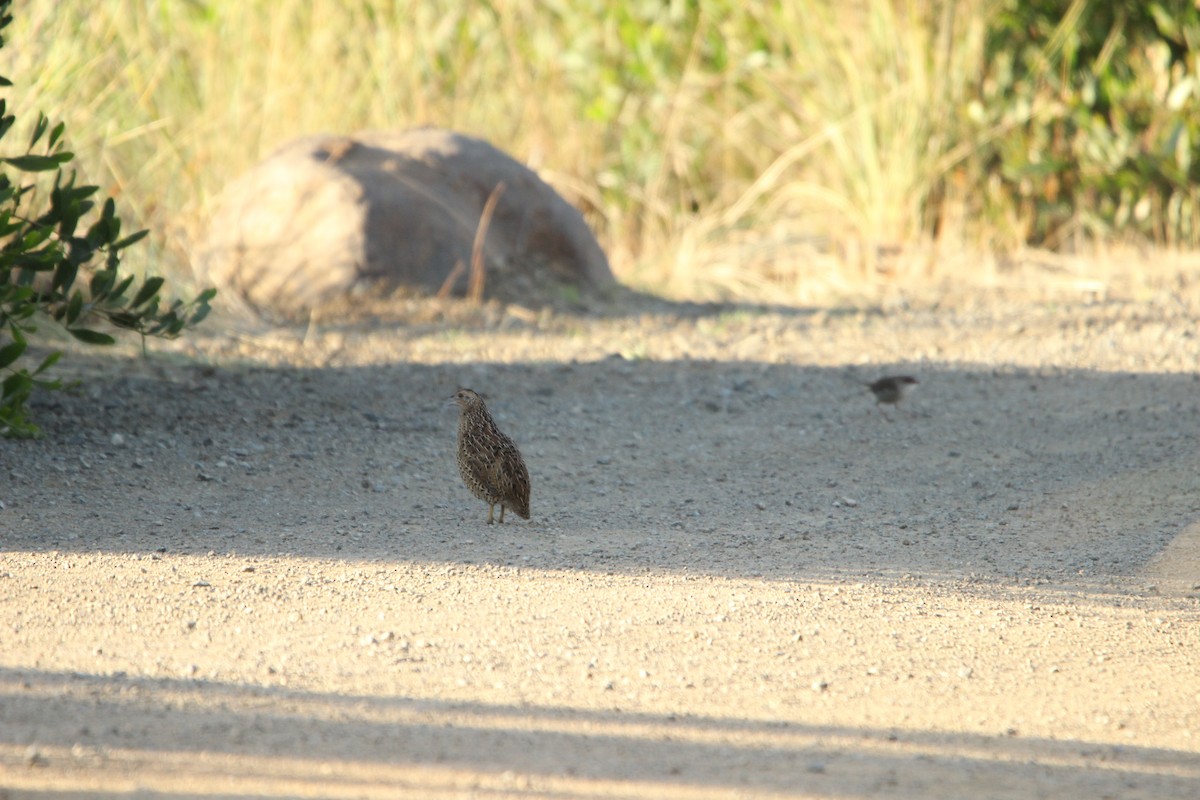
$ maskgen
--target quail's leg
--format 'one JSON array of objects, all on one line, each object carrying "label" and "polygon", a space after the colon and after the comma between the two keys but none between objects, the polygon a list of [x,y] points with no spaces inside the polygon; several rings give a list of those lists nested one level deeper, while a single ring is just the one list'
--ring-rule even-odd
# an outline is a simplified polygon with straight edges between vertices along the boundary
[{"label": "quail's leg", "polygon": [[487,520],[487,524],[493,524],[494,520],[494,504],[489,504],[489,515]]},{"label": "quail's leg", "polygon": [[503,524],[505,510],[505,506],[502,502],[501,506],[501,510],[499,519],[499,523]]}]

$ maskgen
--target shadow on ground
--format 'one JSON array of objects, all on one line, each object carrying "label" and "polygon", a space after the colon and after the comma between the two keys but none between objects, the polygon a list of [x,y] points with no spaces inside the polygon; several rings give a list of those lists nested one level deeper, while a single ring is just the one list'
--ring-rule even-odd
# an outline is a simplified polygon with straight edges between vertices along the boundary
[{"label": "shadow on ground", "polygon": [[[1048,784],[1065,796],[1190,797],[1200,792],[1200,773],[1193,752],[1151,747],[1103,745],[1071,740],[871,729],[690,716],[436,701],[314,693],[188,680],[150,679],[2,669],[0,673],[0,752],[13,770],[101,770],[113,763],[138,768],[139,797],[169,797],[193,781],[222,776],[223,786],[234,787],[287,777],[323,787],[330,797],[362,790],[361,781],[383,781],[415,791],[444,789],[467,776],[479,790],[521,774],[535,795],[588,798],[607,785],[605,796],[646,796],[645,791],[729,790],[846,797],[1039,796]],[[192,742],[200,733],[210,744],[203,759],[195,758]],[[55,796],[57,792],[34,792],[23,796]],[[28,765],[12,764],[19,753]],[[205,797],[240,796],[204,792]],[[100,796],[76,791],[71,796]]]},{"label": "shadow on ground", "polygon": [[[982,372],[925,364],[914,401],[898,410],[878,410],[859,381],[874,375],[849,370],[749,362],[631,361],[616,357],[591,363],[455,364],[303,369],[173,367],[159,372],[131,362],[128,375],[96,374],[77,393],[40,396],[33,407],[46,435],[39,441],[0,441],[2,549],[10,551],[284,554],[317,558],[504,564],[545,568],[632,572],[663,570],[792,580],[836,574],[949,574],[984,580],[1061,582],[1133,575],[1200,516],[1200,451],[1194,446],[1200,408],[1191,376],[1062,371],[1047,375],[1003,367]],[[443,402],[461,384],[487,392],[497,421],[521,444],[533,478],[533,521],[488,528],[485,509],[459,482],[453,456],[456,416]]]}]

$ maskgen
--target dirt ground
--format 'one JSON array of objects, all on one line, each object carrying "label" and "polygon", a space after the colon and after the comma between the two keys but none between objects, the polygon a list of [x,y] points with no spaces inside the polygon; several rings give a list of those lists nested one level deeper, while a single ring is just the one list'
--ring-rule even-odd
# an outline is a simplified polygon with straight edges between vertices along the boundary
[{"label": "dirt ground", "polygon": [[[34,405],[46,438],[0,445],[0,798],[772,798],[1200,798],[1200,289],[1188,284],[1128,300],[982,294],[818,308],[621,302],[572,314],[496,305],[466,315],[432,302],[397,309],[395,318],[277,327],[219,318],[189,340],[154,347],[151,357],[73,352],[64,363],[85,381],[77,392],[41,396]],[[444,402],[460,384],[487,393],[496,420],[521,445],[533,479],[533,520],[494,526],[457,477],[453,453],[457,413]],[[861,382],[892,372],[918,376],[919,392],[885,418]]]}]

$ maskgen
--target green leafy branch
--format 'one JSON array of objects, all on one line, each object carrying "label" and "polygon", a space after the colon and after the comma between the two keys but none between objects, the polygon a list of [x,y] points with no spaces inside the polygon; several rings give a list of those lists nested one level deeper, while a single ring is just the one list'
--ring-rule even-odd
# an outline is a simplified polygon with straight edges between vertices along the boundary
[{"label": "green leafy branch", "polygon": [[[204,320],[217,290],[207,289],[191,301],[175,300],[164,307],[160,294],[166,279],[154,276],[140,280],[120,272],[121,253],[147,236],[145,229],[123,237],[113,198],[105,199],[94,219],[84,230],[85,218],[96,212],[98,186],[76,184],[76,174],[62,171],[75,155],[63,147],[64,123],[54,124],[41,112],[23,154],[0,157],[0,375],[0,436],[34,436],[39,430],[28,420],[26,404],[35,389],[61,389],[61,382],[43,376],[62,356],[55,350],[32,369],[19,365],[40,319],[48,317],[66,329],[76,339],[88,345],[113,345],[115,337],[93,326],[96,321],[139,333],[145,346],[147,336],[171,338]],[[48,192],[38,192],[38,182],[10,178],[10,171],[19,175],[54,172],[53,182]],[[16,120],[0,97],[0,143],[9,135]],[[0,0],[0,32],[11,22],[11,0]],[[13,85],[0,75],[0,88]]]}]

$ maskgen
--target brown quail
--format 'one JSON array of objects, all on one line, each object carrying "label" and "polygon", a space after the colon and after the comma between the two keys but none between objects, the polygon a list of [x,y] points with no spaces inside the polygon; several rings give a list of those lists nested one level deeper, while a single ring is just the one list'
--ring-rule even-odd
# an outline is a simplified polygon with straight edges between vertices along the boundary
[{"label": "brown quail", "polygon": [[499,522],[503,524],[505,508],[510,508],[525,520],[530,518],[530,479],[525,463],[514,441],[499,430],[479,394],[469,389],[460,388],[452,399],[460,411],[457,446],[457,460],[461,476],[472,493],[489,504],[488,524],[493,524],[495,505],[501,508]]},{"label": "brown quail", "polygon": [[910,376],[902,375],[900,376],[890,376],[882,377],[866,385],[875,396],[877,407],[884,405],[898,406],[908,393],[920,381]]}]

